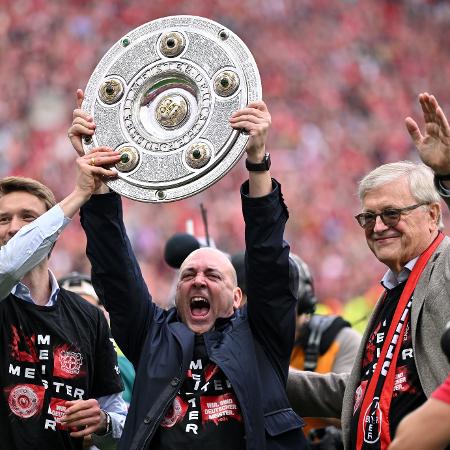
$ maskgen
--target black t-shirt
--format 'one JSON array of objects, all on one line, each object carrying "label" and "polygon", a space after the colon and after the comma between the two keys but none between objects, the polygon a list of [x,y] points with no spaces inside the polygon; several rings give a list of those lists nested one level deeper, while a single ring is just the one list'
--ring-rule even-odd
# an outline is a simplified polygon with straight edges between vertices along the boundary
[{"label": "black t-shirt", "polygon": [[1,341],[0,374],[0,448],[7,450],[47,450],[82,449],[82,439],[71,439],[67,427],[59,423],[59,418],[65,413],[65,401],[100,397],[122,391],[122,384],[108,325],[101,311],[78,296],[61,289],[56,304],[50,307],[33,305],[11,295],[0,303],[0,337]]},{"label": "black t-shirt", "polygon": [[[391,439],[392,440],[398,425],[402,418],[425,402],[426,398],[419,380],[413,352],[411,332],[411,322],[409,314],[403,339],[397,361],[393,391],[388,420]],[[351,428],[352,448],[355,447],[358,423],[361,406],[367,386],[374,372],[380,353],[397,305],[405,284],[403,283],[393,289],[389,290],[383,302],[373,329],[366,345],[366,352],[362,364],[362,377],[355,393],[354,406]],[[380,436],[375,434],[386,425],[386,418],[381,417],[382,423],[371,428],[376,431],[366,438],[372,443],[364,442],[362,449],[380,449]]]},{"label": "black t-shirt", "polygon": [[224,450],[232,449],[237,450],[245,450],[244,427],[240,407],[236,398],[231,384],[219,367],[208,359],[203,337],[200,335],[195,337],[194,355],[187,374],[178,394],[167,411],[152,442],[151,448],[156,450],[201,450],[205,449]]}]

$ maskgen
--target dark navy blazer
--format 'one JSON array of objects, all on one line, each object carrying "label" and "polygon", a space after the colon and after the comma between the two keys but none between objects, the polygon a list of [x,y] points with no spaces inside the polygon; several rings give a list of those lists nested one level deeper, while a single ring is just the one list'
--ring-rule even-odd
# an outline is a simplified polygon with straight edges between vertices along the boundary
[{"label": "dark navy blazer", "polygon": [[[219,366],[232,384],[243,415],[247,450],[303,449],[307,446],[302,430],[304,422],[290,407],[285,391],[290,355],[294,340],[296,296],[289,282],[289,246],[282,240],[288,214],[279,184],[274,180],[272,193],[264,197],[248,198],[248,182],[244,184],[241,191],[242,205],[246,230],[248,305],[228,319],[219,319],[212,330],[204,334],[208,357]],[[167,408],[172,402],[182,384],[193,355],[194,333],[180,321],[175,308],[163,310],[153,303],[128,239],[122,218],[121,200],[118,195],[110,193],[93,197],[81,210],[81,221],[87,236],[87,253],[92,265],[93,282],[97,292],[110,314],[112,333],[122,351],[136,368],[136,377],[131,405],[119,449],[148,449]]]}]

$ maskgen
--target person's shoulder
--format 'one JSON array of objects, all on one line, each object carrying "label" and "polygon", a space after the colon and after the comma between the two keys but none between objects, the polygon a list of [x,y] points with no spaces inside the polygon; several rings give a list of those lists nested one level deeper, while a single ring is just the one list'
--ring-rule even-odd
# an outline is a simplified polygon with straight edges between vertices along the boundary
[{"label": "person's shoulder", "polygon": [[432,260],[436,258],[442,257],[443,256],[448,258],[446,259],[450,259],[450,252],[449,254],[450,246],[450,237],[445,235],[442,241],[439,245],[435,250],[434,252],[435,258],[432,258]]},{"label": "person's shoulder", "polygon": [[102,313],[97,306],[93,305],[78,294],[67,290],[63,288],[60,288],[59,296],[58,300],[64,303],[66,307],[78,310],[83,313],[88,315],[94,317],[101,315]]},{"label": "person's shoulder", "polygon": [[349,326],[348,326],[341,329],[340,330],[337,335],[336,339],[342,338],[354,340],[359,342],[361,340],[362,336],[358,331],[354,329]]},{"label": "person's shoulder", "polygon": [[427,267],[431,267],[434,268],[430,276],[435,279],[438,278],[441,280],[443,275],[448,280],[450,276],[447,276],[448,270],[450,266],[450,238],[446,235],[432,256],[427,263]]},{"label": "person's shoulder", "polygon": [[0,307],[7,307],[5,306],[12,304],[10,303],[14,300],[14,296],[10,293],[8,295],[0,300]]}]

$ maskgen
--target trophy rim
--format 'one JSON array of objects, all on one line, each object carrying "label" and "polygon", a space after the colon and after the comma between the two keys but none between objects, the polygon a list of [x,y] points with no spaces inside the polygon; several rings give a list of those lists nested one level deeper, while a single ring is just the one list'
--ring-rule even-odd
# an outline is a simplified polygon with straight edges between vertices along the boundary
[{"label": "trophy rim", "polygon": [[[99,101],[97,97],[99,81],[111,76],[109,72],[119,58],[117,55],[124,55],[127,49],[136,46],[150,36],[158,36],[157,40],[170,30],[186,34],[190,32],[200,34],[212,40],[216,45],[220,46],[219,33],[226,32],[227,47],[220,47],[235,65],[231,68],[242,77],[241,81],[248,90],[239,89],[229,97],[238,99],[237,109],[244,108],[250,101],[262,100],[262,85],[255,59],[247,46],[237,34],[220,23],[208,18],[192,15],[174,15],[159,18],[143,24],[127,32],[109,48],[97,64],[86,85],[86,95],[81,107],[95,118],[95,108]],[[136,166],[131,172],[119,172],[118,179],[105,181],[109,188],[125,197],[141,202],[160,203],[179,201],[197,194],[210,187],[226,175],[238,163],[244,152],[249,136],[236,130],[231,130],[226,141],[227,148],[222,147],[210,164],[207,164],[205,170],[194,171],[179,179],[148,182],[131,178],[141,166]],[[165,60],[158,58],[150,64],[142,66],[140,72],[132,74],[135,81],[147,68],[167,61],[195,65],[195,62],[177,57]],[[87,154],[98,146],[109,144],[102,141],[95,134],[89,143],[83,142],[83,150]],[[192,22],[200,23],[213,27],[216,35],[211,32],[192,27]],[[118,149],[129,144],[139,146],[127,139],[118,145],[108,145],[114,149]],[[130,88],[130,82],[124,81],[125,86],[122,99],[127,98]],[[249,80],[244,70],[251,68],[252,90],[249,89]],[[217,91],[211,100],[212,108],[219,102]],[[145,157],[153,151],[142,147],[138,149]],[[236,64],[243,52],[245,65]],[[121,127],[124,116],[117,110]],[[122,111],[124,103],[121,99],[118,103]],[[127,38],[130,42],[124,48],[124,42]],[[201,141],[203,136],[200,132],[197,141]],[[170,154],[170,150],[162,153],[164,156]],[[112,110],[118,107],[103,106]],[[211,117],[207,117],[207,123],[211,123]],[[208,82],[212,83],[211,76]],[[206,129],[205,123],[202,131]],[[120,78],[120,74],[114,75]],[[176,25],[171,24],[176,21]]]}]

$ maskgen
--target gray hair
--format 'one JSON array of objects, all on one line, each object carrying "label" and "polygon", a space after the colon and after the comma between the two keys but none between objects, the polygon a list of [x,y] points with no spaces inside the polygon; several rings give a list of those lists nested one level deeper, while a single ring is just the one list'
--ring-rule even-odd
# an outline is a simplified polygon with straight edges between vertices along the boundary
[{"label": "gray hair", "polygon": [[[436,203],[440,204],[440,196],[435,187],[434,182],[434,175],[431,169],[423,164],[409,161],[399,161],[401,162],[390,163],[379,166],[368,174],[359,182],[358,195],[362,202],[369,191],[387,183],[391,182],[401,177],[407,177],[411,194],[418,203]],[[442,220],[442,216],[440,213],[437,223],[439,229],[443,229],[444,225]]]}]

